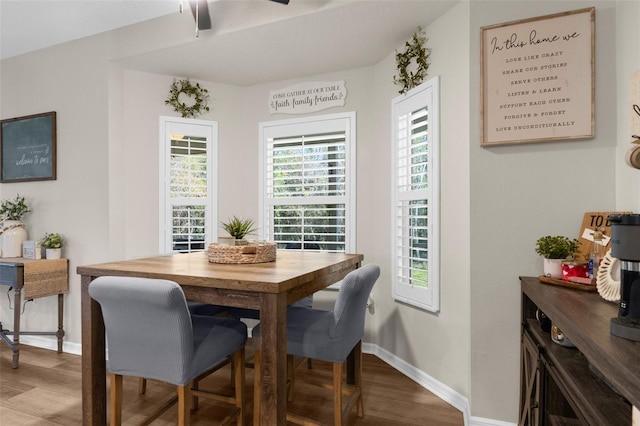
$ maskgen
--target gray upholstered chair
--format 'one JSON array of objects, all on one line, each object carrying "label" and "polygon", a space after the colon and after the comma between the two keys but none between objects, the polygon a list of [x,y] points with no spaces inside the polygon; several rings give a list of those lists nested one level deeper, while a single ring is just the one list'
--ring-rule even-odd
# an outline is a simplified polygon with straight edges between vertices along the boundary
[{"label": "gray upholstered chair", "polygon": [[[218,316],[229,316],[228,309],[226,306],[203,303],[199,302],[187,301],[187,306],[189,311],[191,315]],[[147,382],[146,378],[140,377],[139,380],[139,394],[145,394]],[[233,369],[232,371],[232,383],[233,381]]]},{"label": "gray upholstered chair", "polygon": [[[291,355],[322,360],[333,363],[334,425],[341,425],[354,403],[357,403],[357,413],[359,417],[364,417],[364,408],[362,400],[362,357],[361,340],[364,334],[366,308],[369,295],[380,273],[378,265],[369,264],[351,272],[343,279],[333,311],[328,311],[298,307],[289,307],[287,313],[287,353]],[[353,386],[343,386],[342,381],[343,364],[353,351],[355,374],[355,382]],[[260,354],[257,350],[254,361],[255,369],[255,389],[260,389]],[[254,392],[254,424],[259,417],[260,393]],[[288,414],[288,421],[306,425],[305,420]],[[342,394],[347,393],[350,397],[343,409]],[[259,338],[259,326],[252,331],[255,338]]]},{"label": "gray upholstered chair", "polygon": [[[158,417],[177,400],[179,407],[179,425],[188,425],[192,397],[196,403],[199,396],[232,404],[233,408],[228,418],[236,417],[239,425],[243,424],[245,414],[244,405],[244,350],[247,337],[246,325],[235,319],[189,314],[184,294],[180,286],[173,281],[128,277],[100,277],[91,282],[88,289],[90,296],[100,304],[104,320],[107,338],[108,356],[107,366],[111,382],[111,425],[120,425],[122,418],[122,384],[123,376],[141,377],[158,380],[176,385],[178,395],[149,417],[149,421]],[[192,387],[193,382],[227,364],[232,359],[235,366],[235,395],[231,397],[206,392]]]}]

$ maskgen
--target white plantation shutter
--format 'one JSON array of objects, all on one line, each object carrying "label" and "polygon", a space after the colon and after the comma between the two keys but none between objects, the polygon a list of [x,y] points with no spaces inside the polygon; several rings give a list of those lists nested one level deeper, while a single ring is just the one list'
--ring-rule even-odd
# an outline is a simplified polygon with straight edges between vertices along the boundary
[{"label": "white plantation shutter", "polygon": [[395,299],[432,311],[439,311],[439,209],[439,106],[438,77],[434,77],[403,95],[392,100],[393,158],[392,168],[394,172],[392,209],[393,225],[392,233],[393,237],[393,295]]},{"label": "white plantation shutter", "polygon": [[216,123],[199,120],[193,120],[161,117],[161,161],[160,168],[162,181],[160,199],[161,206],[160,241],[161,252],[188,252],[205,250],[209,242],[213,240],[212,230],[216,229],[217,219],[216,208],[215,179],[217,174],[214,161],[217,150],[217,142],[215,138],[217,131]]},{"label": "white plantation shutter", "polygon": [[207,141],[205,137],[195,137],[183,135],[172,135],[169,168],[169,191],[168,195],[171,208],[172,225],[171,229],[172,251],[187,252],[204,250],[206,225],[208,187],[207,152]]},{"label": "white plantation shutter", "polygon": [[354,175],[355,114],[341,115],[313,117],[299,120],[288,120],[261,124],[262,160],[262,218],[264,239],[276,242],[279,249],[318,250],[336,252],[354,251],[355,235],[354,216],[355,204],[352,200],[355,184]]}]

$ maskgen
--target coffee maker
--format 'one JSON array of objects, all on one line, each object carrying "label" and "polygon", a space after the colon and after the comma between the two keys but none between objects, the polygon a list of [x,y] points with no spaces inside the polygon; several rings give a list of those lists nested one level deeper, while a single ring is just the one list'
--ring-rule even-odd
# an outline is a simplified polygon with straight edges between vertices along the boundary
[{"label": "coffee maker", "polygon": [[611,255],[620,260],[621,267],[620,298],[618,316],[611,319],[610,330],[612,334],[629,340],[640,341],[640,214],[625,214],[623,215],[610,215],[608,218],[611,224]]}]

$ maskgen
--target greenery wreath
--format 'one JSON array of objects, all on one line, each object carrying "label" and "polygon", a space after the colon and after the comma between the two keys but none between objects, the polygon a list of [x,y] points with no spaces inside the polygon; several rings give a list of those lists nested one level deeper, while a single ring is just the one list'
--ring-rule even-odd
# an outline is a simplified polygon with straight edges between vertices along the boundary
[{"label": "greenery wreath", "polygon": [[[207,104],[209,96],[207,89],[200,86],[197,82],[195,86],[190,83],[188,79],[182,79],[180,80],[174,81],[170,87],[169,97],[165,100],[165,104],[170,105],[174,108],[175,111],[181,114],[182,118],[194,117],[210,110]],[[184,94],[195,101],[190,107],[179,99],[181,94]]]},{"label": "greenery wreath", "polygon": [[[402,89],[398,92],[402,94],[414,87],[418,86],[425,79],[429,65],[429,58],[431,49],[423,47],[427,40],[426,36],[423,30],[419,27],[417,32],[413,34],[411,41],[405,42],[405,51],[401,53],[396,52],[396,60],[398,71],[398,75],[393,77],[394,84],[402,85]],[[414,58],[417,66],[415,72],[406,70],[411,64]]]}]

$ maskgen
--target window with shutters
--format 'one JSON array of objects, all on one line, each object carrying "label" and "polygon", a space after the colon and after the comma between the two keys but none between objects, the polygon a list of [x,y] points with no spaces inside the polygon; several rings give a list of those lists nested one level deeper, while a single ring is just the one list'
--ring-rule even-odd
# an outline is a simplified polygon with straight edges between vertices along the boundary
[{"label": "window with shutters", "polygon": [[439,80],[436,76],[392,100],[392,128],[393,142],[392,165],[393,174],[392,201],[392,234],[393,238],[392,257],[392,281],[393,296],[396,300],[435,312],[439,310],[440,276],[439,253],[440,248],[439,231],[439,176],[440,172],[439,157]]},{"label": "window with shutters", "polygon": [[217,229],[216,186],[217,167],[215,156],[217,152],[217,123],[208,121],[167,117],[160,117],[160,253],[183,253],[206,250],[209,241],[214,241],[212,233]]},{"label": "window with shutters", "polygon": [[334,252],[355,252],[355,113],[346,113],[260,123],[261,157],[261,227],[265,239],[276,242],[278,249],[315,250]]}]

